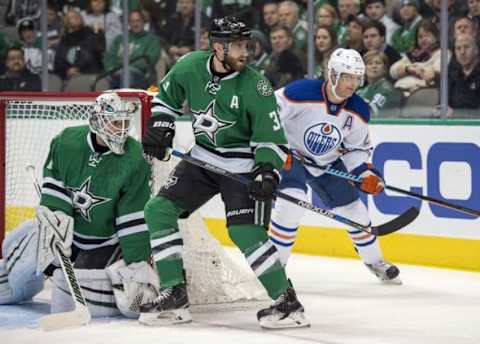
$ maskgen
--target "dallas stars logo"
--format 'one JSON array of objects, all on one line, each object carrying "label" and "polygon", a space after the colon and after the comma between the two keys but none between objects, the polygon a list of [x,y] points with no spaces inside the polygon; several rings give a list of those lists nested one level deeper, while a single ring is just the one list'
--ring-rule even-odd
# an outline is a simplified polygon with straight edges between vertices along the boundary
[{"label": "dallas stars logo", "polygon": [[94,207],[107,202],[112,199],[94,195],[90,190],[91,178],[92,177],[88,177],[82,184],[79,188],[75,188],[71,187],[67,189],[73,193],[73,204],[75,211],[81,214],[81,215],[86,221],[91,222],[90,212]]},{"label": "dallas stars logo", "polygon": [[209,103],[209,104],[205,110],[196,111],[192,110],[191,111],[194,117],[194,120],[192,124],[194,131],[194,135],[198,135],[203,134],[215,145],[217,145],[216,140],[216,136],[220,131],[228,128],[234,125],[236,121],[232,121],[234,122],[223,120],[217,117],[214,112],[215,100]]}]

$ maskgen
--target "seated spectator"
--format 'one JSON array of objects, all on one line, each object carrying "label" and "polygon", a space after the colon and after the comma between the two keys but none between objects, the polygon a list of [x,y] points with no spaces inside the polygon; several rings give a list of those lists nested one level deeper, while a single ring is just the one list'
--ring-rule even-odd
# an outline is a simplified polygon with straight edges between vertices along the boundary
[{"label": "seated spectator", "polygon": [[[53,1],[49,1],[47,9],[47,34],[48,46],[52,51],[52,58],[54,55],[54,50],[60,41],[61,35],[63,31],[63,16],[58,10],[57,6]],[[39,39],[41,39],[41,32],[38,32]],[[53,59],[52,64],[53,66]]]},{"label": "seated spectator", "polygon": [[12,47],[7,50],[6,61],[6,73],[0,76],[0,91],[37,91],[41,91],[41,80],[39,76],[30,72],[25,65],[24,54],[21,48]]},{"label": "seated spectator", "polygon": [[257,30],[251,30],[251,38],[253,42],[254,46],[253,53],[251,59],[249,63],[251,67],[263,74],[264,74],[266,68],[270,62],[269,57],[269,44],[267,39],[261,31]]},{"label": "seated spectator", "polygon": [[0,32],[0,74],[3,74],[5,71],[5,59],[7,50],[10,46],[10,43],[8,39],[6,38],[4,33],[2,32]]},{"label": "seated spectator", "polygon": [[9,25],[15,25],[24,19],[33,18],[39,18],[41,10],[41,0],[10,0],[5,14],[5,22]]},{"label": "seated spectator", "polygon": [[414,47],[401,59],[391,66],[390,71],[391,77],[396,80],[395,87],[405,91],[408,95],[417,89],[423,87],[434,87],[441,70],[441,56],[439,40],[439,33],[436,25],[428,20],[424,19],[419,25],[415,39]]},{"label": "seated spectator", "polygon": [[347,31],[346,42],[343,47],[350,49],[353,49],[357,51],[362,55],[366,49],[363,45],[363,33],[365,22],[360,17],[351,15],[347,21]]},{"label": "seated spectator", "polygon": [[359,16],[360,6],[359,0],[338,0],[338,10],[340,19],[340,23],[337,32],[337,38],[340,45],[345,46],[347,43],[347,32],[348,20],[351,16],[356,17],[364,17],[360,14]]},{"label": "seated spectator", "polygon": [[383,52],[368,51],[363,57],[366,67],[366,85],[357,91],[357,92],[369,105],[373,117],[381,117],[390,116],[393,112],[399,108],[401,99],[401,92],[394,88],[390,81],[387,80],[388,72],[388,58]]},{"label": "seated spectator", "polygon": [[263,5],[262,9],[263,19],[260,23],[259,27],[262,32],[267,36],[265,37],[270,37],[270,33],[271,29],[279,24],[278,5],[277,1],[273,0],[266,0]]},{"label": "seated spectator", "polygon": [[467,34],[472,36],[476,39],[478,40],[476,24],[475,23],[472,19],[466,16],[462,17],[459,17],[455,19],[453,27],[453,40],[457,40],[455,39],[461,34]]},{"label": "seated spectator", "polygon": [[391,42],[393,48],[402,54],[407,52],[411,50],[415,43],[415,38],[418,26],[422,18],[418,13],[418,8],[419,6],[417,0],[400,0],[400,15],[402,22],[402,26],[394,32]]},{"label": "seated spectator", "polygon": [[385,27],[385,32],[386,40],[385,40],[387,44],[391,44],[392,35],[400,26],[392,20],[386,13],[385,0],[366,0],[365,3],[366,8],[365,9],[366,16],[371,20],[376,20],[381,22]]},{"label": "seated spectator", "polygon": [[330,27],[325,27],[321,26],[316,30],[315,39],[315,59],[314,74],[316,78],[322,79],[326,79],[325,76],[327,72],[327,64],[331,54],[337,47],[337,37],[335,31]]},{"label": "seated spectator", "polygon": [[86,10],[82,12],[83,19],[86,26],[90,27],[95,34],[99,34],[104,36],[106,49],[108,50],[111,46],[114,38],[122,32],[122,26],[119,17],[108,9],[106,0],[89,0]]},{"label": "seated spectator", "polygon": [[[142,15],[140,11],[131,11],[129,17],[129,24],[130,28],[129,35],[129,60],[130,58],[129,68],[131,87],[146,89],[154,80],[155,76],[153,72],[153,68],[160,57],[161,49],[158,37],[150,33],[145,32],[144,27],[144,23]],[[104,58],[105,71],[111,71],[123,65],[123,34],[119,34],[114,40],[111,49],[106,52]],[[112,88],[120,88],[122,70],[120,69],[111,76],[110,82]],[[149,74],[152,79],[146,78]],[[139,58],[142,56],[146,58]]]},{"label": "seated spectator", "polygon": [[[177,0],[142,0],[141,6],[131,6],[130,10],[142,10],[142,12],[145,16],[144,12],[148,12],[150,19],[149,23],[152,28],[146,28],[146,31],[152,32],[156,29],[158,34],[166,29],[167,21],[176,11],[177,7]],[[123,11],[121,8],[116,8],[114,12],[120,17]],[[121,1],[119,4],[121,5]]]},{"label": "seated spectator", "polygon": [[301,63],[297,56],[290,50],[284,50],[278,57],[277,62],[276,60],[277,72],[275,82],[275,88],[283,87],[292,82],[296,80],[300,79],[304,77],[306,72],[305,67]]},{"label": "seated spectator", "polygon": [[[165,42],[168,46],[167,51],[172,63],[178,60],[178,58],[193,50],[195,42],[195,25],[194,18],[195,0],[178,0],[178,11],[171,17],[167,21],[166,30],[164,33],[164,38]],[[202,13],[202,26],[206,26],[207,22],[206,16]]]},{"label": "seated spectator", "polygon": [[210,50],[209,41],[209,28],[207,27],[203,27],[201,28],[200,43],[200,50],[208,51]]},{"label": "seated spectator", "polygon": [[292,59],[292,55],[299,61],[292,63],[295,65],[306,66],[306,59],[303,53],[294,47],[293,38],[290,29],[284,26],[278,26],[273,28],[270,35],[270,41],[272,48],[272,52],[269,58],[269,63],[265,70],[265,75],[271,82],[274,88],[279,88],[285,85],[284,83],[285,79],[279,69],[278,61],[281,55],[285,53],[285,51],[289,51],[287,58],[282,61],[284,62]]},{"label": "seated spectator", "polygon": [[339,22],[339,18],[336,9],[332,5],[328,4],[324,4],[317,9],[316,16],[316,21],[317,27],[328,27],[334,30],[338,36]]},{"label": "seated spectator", "polygon": [[299,7],[297,3],[291,0],[281,1],[278,7],[279,20],[279,24],[287,27],[291,30],[294,43],[295,47],[300,50],[304,50],[306,48],[307,38],[307,23],[299,19]]},{"label": "seated spectator", "polygon": [[34,27],[33,21],[29,19],[25,19],[19,23],[18,29],[19,41],[18,47],[21,47],[24,53],[24,59],[26,68],[31,72],[35,74],[40,73],[42,66],[42,52],[40,48],[40,42],[37,37]]},{"label": "seated spectator", "polygon": [[80,13],[86,9],[87,7],[87,1],[89,0],[57,0],[58,5],[65,14],[67,14],[70,10],[74,10]]},{"label": "seated spectator", "polygon": [[457,117],[480,117],[478,111],[480,108],[480,63],[478,58],[479,48],[475,39],[472,35],[466,34],[460,34],[455,41],[454,50],[454,57],[450,62],[448,69],[449,77],[449,106],[454,109],[454,115]]},{"label": "seated spectator", "polygon": [[104,42],[102,38],[94,34],[92,30],[84,25],[83,19],[79,12],[75,10],[69,10],[65,16],[64,23],[65,33],[57,47],[55,56],[54,71],[64,79],[68,79],[79,74],[95,74],[102,72],[102,57],[104,50]]},{"label": "seated spectator", "polygon": [[474,21],[477,29],[477,36],[479,36],[480,24],[480,0],[469,0],[467,1],[468,5],[468,9],[467,16],[468,17]]},{"label": "seated spectator", "polygon": [[[211,18],[219,18],[227,16],[234,16],[238,18],[248,26],[253,27],[257,26],[260,20],[259,15],[261,7],[261,1],[247,0],[211,0]],[[206,2],[205,0],[202,2]]]},{"label": "seated spectator", "polygon": [[363,35],[363,44],[367,52],[368,51],[377,51],[385,53],[388,59],[388,66],[387,71],[389,70],[391,65],[396,62],[401,58],[400,54],[392,47],[385,42],[385,27],[382,22],[375,20],[371,20],[365,25]]}]

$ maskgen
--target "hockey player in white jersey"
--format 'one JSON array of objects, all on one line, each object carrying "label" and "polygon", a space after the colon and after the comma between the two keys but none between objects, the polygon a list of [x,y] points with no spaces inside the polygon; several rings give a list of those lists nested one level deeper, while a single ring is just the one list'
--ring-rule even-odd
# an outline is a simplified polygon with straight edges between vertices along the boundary
[{"label": "hockey player in white jersey", "polygon": [[[328,63],[328,81],[302,79],[296,81],[275,92],[280,109],[280,116],[289,143],[294,153],[290,168],[282,171],[280,190],[299,199],[306,200],[307,183],[327,206],[332,208],[335,213],[367,226],[370,222],[367,209],[360,199],[358,188],[364,192],[375,195],[383,191],[384,185],[383,177],[369,162],[372,149],[368,125],[370,114],[368,106],[355,92],[363,83],[365,65],[359,53],[352,49],[339,48],[333,52]],[[305,210],[282,199],[277,199],[272,217],[270,232],[270,239],[276,246],[283,264],[286,264],[297,235],[297,229]],[[367,267],[384,283],[400,284],[399,269],[384,259],[376,236],[348,227],[348,233],[359,255]],[[348,171],[363,178],[363,183],[356,187],[346,180],[327,174],[322,174],[322,170],[303,166],[301,159],[323,166],[330,165],[337,170]]]}]

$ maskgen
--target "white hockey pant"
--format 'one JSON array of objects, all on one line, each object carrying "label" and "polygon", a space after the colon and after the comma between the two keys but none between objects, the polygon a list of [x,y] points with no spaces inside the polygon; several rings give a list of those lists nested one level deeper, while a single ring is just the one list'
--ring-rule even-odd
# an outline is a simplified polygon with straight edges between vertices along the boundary
[{"label": "white hockey pant", "polygon": [[[277,198],[273,211],[269,235],[271,240],[275,245],[279,254],[282,264],[286,265],[296,238],[298,229],[305,209],[283,199]],[[347,228],[348,234],[353,243],[356,250],[365,264],[372,264],[384,259],[380,247],[376,237],[355,228]],[[332,211],[337,214],[361,224],[369,225],[370,221],[367,209],[361,200],[359,199],[349,204],[344,206],[334,208]],[[301,200],[306,200],[306,194],[303,190],[291,188],[288,188],[281,191],[291,196]]]}]

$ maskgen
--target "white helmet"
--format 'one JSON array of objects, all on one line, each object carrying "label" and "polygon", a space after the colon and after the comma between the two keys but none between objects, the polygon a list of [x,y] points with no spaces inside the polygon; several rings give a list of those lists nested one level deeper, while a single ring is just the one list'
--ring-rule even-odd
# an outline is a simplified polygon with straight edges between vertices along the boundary
[{"label": "white helmet", "polygon": [[127,139],[129,131],[132,125],[135,113],[138,109],[137,104],[131,101],[123,100],[116,92],[106,91],[97,97],[94,107],[89,119],[90,130],[101,138],[112,152],[120,155],[124,153],[124,144]]},{"label": "white helmet", "polygon": [[[332,86],[332,89],[336,97],[335,89],[336,85],[338,79],[342,73],[352,74],[358,76],[359,80],[359,85],[362,86],[364,81],[365,65],[361,56],[356,50],[350,49],[338,48],[332,53],[328,62],[328,78]],[[335,77],[335,83],[332,79],[332,72]]]}]

